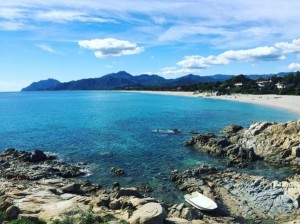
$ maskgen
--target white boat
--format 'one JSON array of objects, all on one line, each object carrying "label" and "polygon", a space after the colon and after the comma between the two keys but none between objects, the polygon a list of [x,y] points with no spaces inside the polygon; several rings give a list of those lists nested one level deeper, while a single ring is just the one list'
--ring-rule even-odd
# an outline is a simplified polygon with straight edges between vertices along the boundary
[{"label": "white boat", "polygon": [[205,210],[207,211],[216,209],[218,207],[216,203],[213,200],[198,192],[192,192],[194,193],[184,195],[185,201],[192,205],[200,210]]}]

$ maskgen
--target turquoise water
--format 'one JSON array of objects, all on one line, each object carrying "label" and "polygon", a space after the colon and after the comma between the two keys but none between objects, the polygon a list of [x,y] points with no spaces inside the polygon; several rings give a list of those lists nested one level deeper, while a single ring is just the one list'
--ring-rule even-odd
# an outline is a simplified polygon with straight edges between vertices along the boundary
[{"label": "turquoise water", "polygon": [[[247,126],[253,121],[287,121],[297,118],[294,114],[276,109],[249,104],[210,99],[131,93],[97,91],[79,92],[35,92],[13,93],[0,93],[0,149],[11,147],[27,150],[38,148],[59,154],[60,157],[69,162],[88,162],[91,166],[92,175],[87,178],[107,187],[112,185],[114,181],[120,182],[122,186],[137,186],[145,185],[150,186],[154,189],[153,196],[157,196],[168,202],[182,200],[181,195],[169,180],[170,171],[174,169],[182,170],[200,164],[206,164],[214,166],[221,166],[223,161],[214,157],[185,148],[182,143],[192,136],[187,132],[194,130],[201,132],[218,131],[227,125],[236,124]],[[259,164],[246,172],[265,175],[271,178],[274,173],[273,169],[263,164]],[[152,133],[151,130],[158,129],[172,129],[177,128],[182,130],[182,134],[166,134]],[[124,168],[127,175],[120,177],[111,174],[110,169],[114,166]],[[282,170],[282,176],[286,171]]]}]

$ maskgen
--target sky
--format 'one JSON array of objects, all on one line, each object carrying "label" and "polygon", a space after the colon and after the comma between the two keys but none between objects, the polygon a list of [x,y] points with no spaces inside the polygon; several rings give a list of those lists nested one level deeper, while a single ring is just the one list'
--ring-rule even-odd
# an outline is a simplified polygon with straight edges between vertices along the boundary
[{"label": "sky", "polygon": [[183,1],[175,0],[112,0],[107,1],[99,0],[18,0],[8,1],[0,0],[0,91],[18,91],[32,82],[52,78],[64,82],[78,79],[100,77],[106,74],[121,71],[126,71],[133,75],[148,74],[157,74],[166,78],[174,78],[189,74],[203,75],[224,74],[267,74],[300,70],[300,18],[299,14],[300,0],[253,0],[249,1],[233,0],[187,0]]}]

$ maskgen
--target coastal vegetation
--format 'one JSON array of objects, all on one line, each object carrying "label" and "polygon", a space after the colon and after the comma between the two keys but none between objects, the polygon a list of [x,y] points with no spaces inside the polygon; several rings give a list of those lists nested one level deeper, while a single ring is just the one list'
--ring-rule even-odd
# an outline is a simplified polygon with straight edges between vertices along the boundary
[{"label": "coastal vegetation", "polygon": [[180,91],[209,92],[213,92],[220,95],[229,94],[238,94],[236,93],[245,94],[268,94],[291,95],[300,95],[300,72],[298,72],[289,74],[284,76],[280,76],[274,75],[264,78],[252,79],[242,74],[221,82],[222,81],[201,83],[186,85],[167,86],[155,87],[148,87],[147,90],[168,91]]}]

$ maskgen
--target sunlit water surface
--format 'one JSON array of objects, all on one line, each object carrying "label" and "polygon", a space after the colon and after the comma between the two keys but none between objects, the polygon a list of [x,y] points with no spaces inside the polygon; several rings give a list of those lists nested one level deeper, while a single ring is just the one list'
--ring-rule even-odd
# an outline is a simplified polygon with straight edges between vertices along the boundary
[{"label": "sunlit water surface", "polygon": [[[296,119],[295,115],[286,111],[250,104],[202,98],[195,98],[123,92],[97,91],[77,91],[75,92],[38,92],[0,93],[0,149],[11,147],[24,150],[41,149],[58,154],[63,159],[68,162],[87,162],[90,166],[92,175],[86,178],[109,188],[115,180],[123,186],[138,186],[145,185],[153,188],[151,195],[170,203],[182,201],[182,194],[178,191],[170,180],[170,173],[172,169],[182,170],[194,167],[199,164],[205,164],[217,167],[222,167],[224,160],[183,147],[183,142],[193,136],[188,133],[192,130],[202,132],[218,132],[226,126],[232,124],[240,124],[247,127],[254,121],[286,121]],[[259,163],[243,171],[254,174],[267,176],[269,178],[281,178],[288,174],[288,170],[280,169],[275,172],[273,168],[263,163]],[[163,134],[150,132],[154,129],[174,129],[175,127],[181,130],[182,134]],[[118,177],[110,172],[111,167],[122,167],[127,175]]]}]

